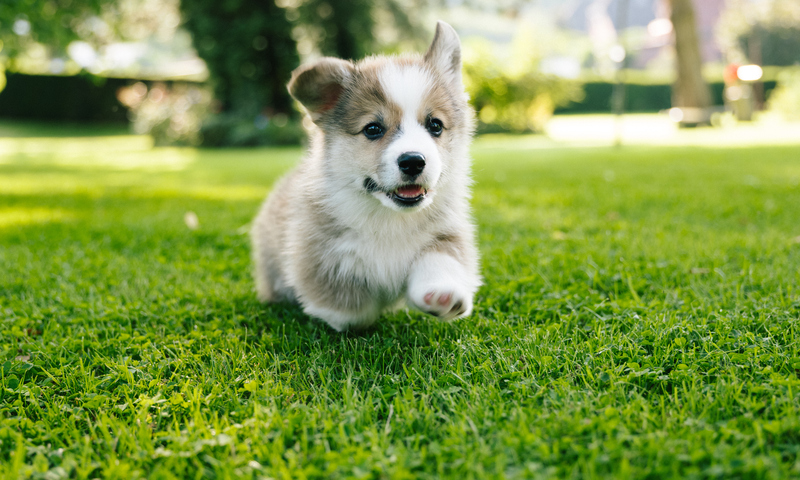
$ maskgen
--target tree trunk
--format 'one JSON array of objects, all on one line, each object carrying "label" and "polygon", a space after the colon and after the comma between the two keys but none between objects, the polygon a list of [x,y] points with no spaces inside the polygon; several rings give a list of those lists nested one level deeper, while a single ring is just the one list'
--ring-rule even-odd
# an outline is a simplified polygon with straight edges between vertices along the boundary
[{"label": "tree trunk", "polygon": [[671,7],[671,19],[675,35],[676,64],[677,77],[673,87],[672,103],[674,107],[707,108],[711,105],[710,91],[702,75],[702,60],[700,52],[700,45],[692,0],[668,0]]}]

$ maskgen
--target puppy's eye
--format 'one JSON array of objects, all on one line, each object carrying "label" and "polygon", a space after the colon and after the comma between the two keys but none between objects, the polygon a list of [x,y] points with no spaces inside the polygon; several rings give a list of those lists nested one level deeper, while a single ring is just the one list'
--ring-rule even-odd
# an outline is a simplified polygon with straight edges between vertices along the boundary
[{"label": "puppy's eye", "polygon": [[366,137],[371,140],[375,140],[380,138],[384,135],[385,131],[384,127],[378,123],[373,122],[369,124],[364,127],[363,132]]},{"label": "puppy's eye", "polygon": [[442,121],[437,118],[429,118],[427,121],[426,127],[430,134],[436,137],[440,136],[444,128]]}]

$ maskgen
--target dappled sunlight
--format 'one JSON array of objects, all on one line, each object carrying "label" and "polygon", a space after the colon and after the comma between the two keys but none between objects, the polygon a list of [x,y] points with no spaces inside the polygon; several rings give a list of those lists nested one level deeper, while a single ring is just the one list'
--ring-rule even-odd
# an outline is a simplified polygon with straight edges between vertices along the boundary
[{"label": "dappled sunlight", "polygon": [[553,117],[548,123],[545,129],[546,136],[560,146],[578,146],[613,145],[619,136],[623,144],[634,145],[712,146],[717,147],[738,147],[762,145],[785,145],[800,144],[800,122],[786,122],[775,116],[762,115],[756,122],[736,122],[731,118],[722,117],[722,125],[714,127],[680,128],[665,114],[629,114],[618,118],[612,115],[566,115]]},{"label": "dappled sunlight", "polygon": [[151,137],[143,135],[120,135],[114,136],[80,137],[22,137],[0,138],[0,164],[5,164],[22,162],[26,164],[89,168],[96,167],[120,170],[140,170],[171,171],[184,169],[196,160],[196,150],[187,148],[154,148]]},{"label": "dappled sunlight", "polygon": [[[213,153],[186,147],[153,147],[151,137],[138,135],[42,137],[24,136],[0,138],[0,168],[0,191],[3,195],[22,196],[82,195],[92,197],[124,196],[130,198],[192,198],[202,200],[242,201],[261,200],[274,179],[293,163],[298,155],[296,149],[254,149]],[[258,181],[264,175],[269,176],[268,181]],[[201,164],[201,168],[187,168]]]},{"label": "dappled sunlight", "polygon": [[75,213],[69,210],[34,207],[29,208],[21,207],[15,208],[0,208],[0,229],[23,226],[68,221],[76,218]]},{"label": "dappled sunlight", "polygon": [[664,115],[629,115],[623,116],[619,119],[610,115],[577,115],[573,116],[557,116],[551,119],[546,126],[545,131],[548,137],[558,142],[577,143],[585,142],[598,143],[613,143],[620,131],[624,142],[637,141],[645,141],[649,143],[655,141],[663,141],[674,138],[678,130],[674,122]]},{"label": "dappled sunlight", "polygon": [[171,188],[167,186],[148,189],[144,189],[131,196],[134,197],[159,198],[182,197],[205,200],[245,201],[254,200],[262,200],[266,195],[268,188],[248,185],[192,185],[191,187],[179,188]]},{"label": "dappled sunlight", "polygon": [[94,197],[122,195],[127,198],[191,198],[203,200],[247,201],[264,199],[269,185],[260,186],[254,185],[218,185],[194,182],[188,185],[175,178],[155,178],[125,175],[120,176],[104,175],[100,178],[96,176],[76,176],[72,173],[57,174],[49,173],[45,175],[28,173],[9,176],[0,175],[0,192],[7,196],[38,196],[67,195],[83,195]]}]

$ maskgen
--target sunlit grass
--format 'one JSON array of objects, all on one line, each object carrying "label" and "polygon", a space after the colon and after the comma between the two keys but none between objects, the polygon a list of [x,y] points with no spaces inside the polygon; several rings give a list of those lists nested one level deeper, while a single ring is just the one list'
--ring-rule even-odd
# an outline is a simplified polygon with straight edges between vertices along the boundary
[{"label": "sunlit grass", "polygon": [[59,222],[75,218],[74,214],[70,212],[59,209],[35,208],[0,208],[0,229],[18,226],[23,226],[53,222]]},{"label": "sunlit grass", "polygon": [[[140,137],[97,138],[96,143],[75,129],[37,151],[20,149],[0,161],[0,478],[796,478],[800,473],[800,209],[800,145],[724,147],[712,137],[706,147],[679,145],[604,147],[579,142],[562,147],[542,137],[488,137],[475,142],[475,209],[485,280],[472,317],[447,325],[410,311],[387,315],[372,331],[339,335],[290,305],[261,306],[254,298],[246,227],[273,182],[301,157],[300,148],[220,151],[149,149]],[[176,169],[158,159],[167,151],[189,160]],[[191,230],[183,221],[188,210],[199,216],[199,229]],[[15,131],[26,143],[38,132]],[[118,156],[98,162],[101,150]],[[700,128],[689,136],[717,135]],[[125,155],[140,155],[132,165]]]},{"label": "sunlit grass", "polygon": [[98,167],[125,170],[180,170],[186,168],[195,158],[195,152],[189,149],[171,148],[163,148],[153,149],[150,136],[129,136],[46,138],[0,138],[0,163],[24,163],[28,165],[42,164],[52,166],[97,168]]},{"label": "sunlit grass", "polygon": [[623,144],[636,145],[693,146],[718,147],[769,145],[796,145],[800,138],[800,123],[784,121],[780,116],[769,114],[762,114],[753,122],[736,122],[732,115],[726,113],[715,120],[722,125],[715,127],[680,128],[665,114],[626,114],[619,118],[609,115],[581,115],[556,117],[549,122],[546,128],[546,132],[550,139],[561,144],[588,145],[612,145],[619,139]]}]

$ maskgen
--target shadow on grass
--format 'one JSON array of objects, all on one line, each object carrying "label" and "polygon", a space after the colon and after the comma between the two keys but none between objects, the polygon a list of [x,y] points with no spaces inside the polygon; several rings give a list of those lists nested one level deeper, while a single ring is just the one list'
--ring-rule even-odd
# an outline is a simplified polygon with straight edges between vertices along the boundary
[{"label": "shadow on grass", "polygon": [[451,323],[442,322],[430,316],[404,309],[385,313],[378,318],[375,323],[367,327],[351,329],[339,332],[327,325],[324,321],[307,315],[299,304],[290,302],[283,302],[262,304],[253,298],[243,297],[238,300],[244,308],[250,308],[254,302],[258,311],[258,316],[251,322],[244,325],[250,328],[257,328],[263,331],[280,329],[285,331],[289,325],[297,332],[304,331],[313,331],[319,335],[333,338],[356,339],[368,339],[377,336],[387,336],[407,340],[411,337],[410,333],[415,331],[430,334],[431,325],[437,325],[436,330],[453,328]]},{"label": "shadow on grass", "polygon": [[[243,313],[243,319],[236,323],[236,327],[251,347],[258,350],[263,349],[280,354],[315,353],[328,352],[324,355],[331,361],[343,355],[372,363],[375,359],[387,355],[400,358],[410,358],[444,341],[448,344],[461,338],[463,329],[456,323],[446,323],[420,313],[408,310],[399,310],[381,315],[374,324],[366,328],[337,332],[321,320],[308,316],[298,304],[286,302],[262,304],[255,299],[255,294],[248,293],[234,298],[218,298],[214,301],[218,309],[216,315],[224,314],[230,308]],[[245,334],[245,330],[253,333]]]}]

